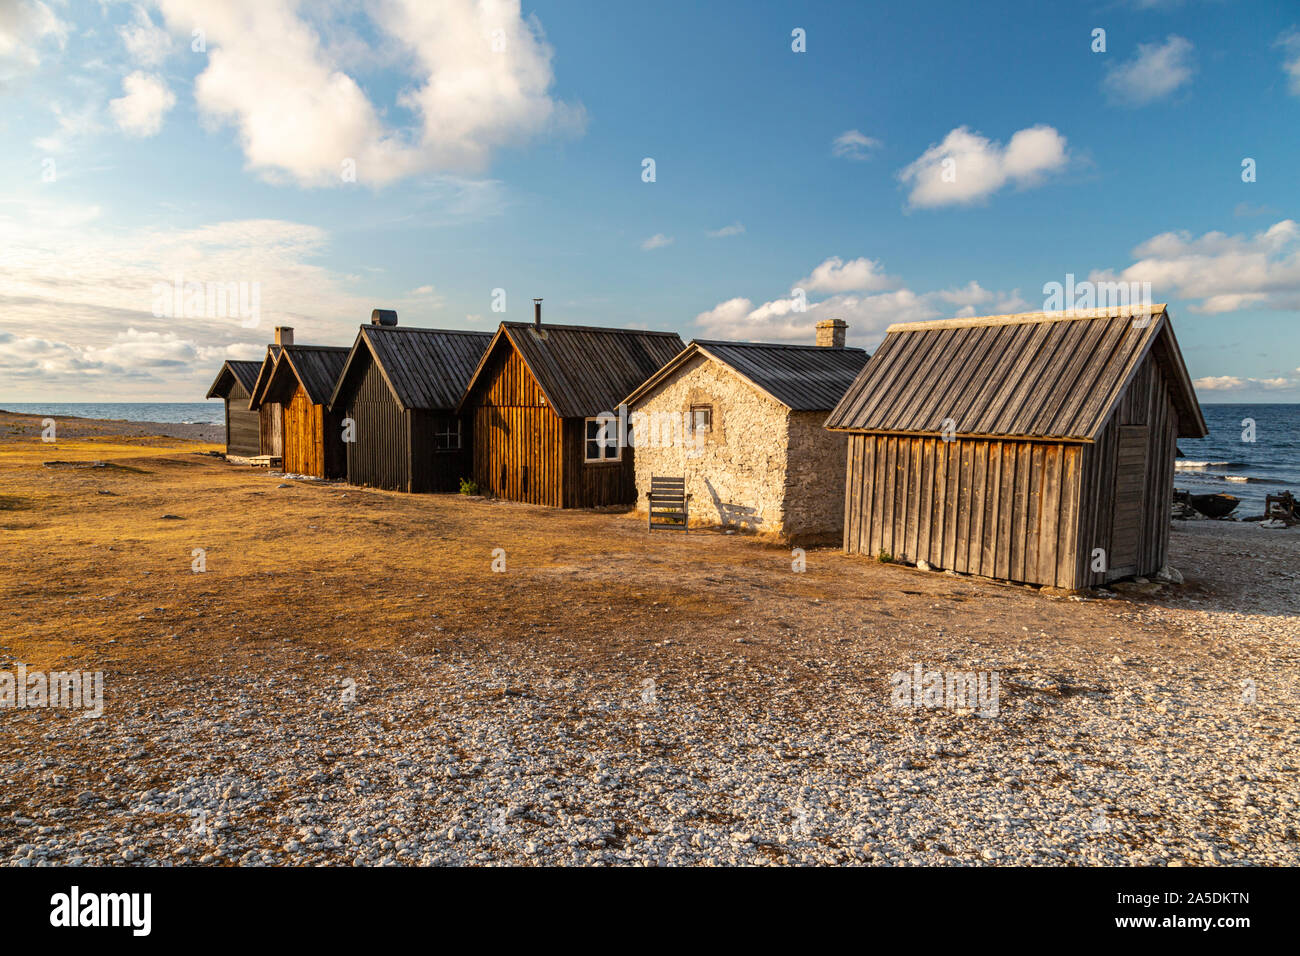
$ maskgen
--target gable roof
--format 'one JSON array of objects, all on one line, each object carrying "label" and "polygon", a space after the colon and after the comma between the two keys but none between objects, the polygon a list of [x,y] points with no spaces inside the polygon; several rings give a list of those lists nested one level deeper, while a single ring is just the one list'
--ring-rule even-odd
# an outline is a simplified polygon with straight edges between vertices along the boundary
[{"label": "gable roof", "polygon": [[826,411],[834,407],[867,363],[869,357],[865,350],[858,348],[837,348],[801,345],[739,342],[709,340],[695,340],[627,397],[624,401],[629,407],[645,397],[694,356],[704,355],[730,368],[748,382],[793,411]]},{"label": "gable roof", "polygon": [[282,401],[290,399],[294,390],[294,383],[301,384],[311,404],[319,405],[328,403],[349,352],[346,347],[306,346],[283,346],[270,376],[258,399],[259,403],[267,401]]},{"label": "gable roof", "polygon": [[1179,437],[1199,437],[1208,433],[1176,341],[1165,304],[1131,309],[1109,309],[1070,313],[1034,313],[891,325],[878,351],[829,416],[825,426],[832,429],[940,434],[946,418],[960,434],[1088,440],[1097,438],[1142,361],[1151,353],[1164,371],[1179,418]]},{"label": "gable roof", "polygon": [[374,361],[399,406],[404,410],[450,410],[456,407],[479,362],[493,337],[493,333],[481,331],[427,329],[387,326],[362,325],[329,400],[332,408],[349,396],[354,371],[360,368],[367,355]]},{"label": "gable roof", "polygon": [[282,347],[272,344],[267,346],[267,351],[262,361],[253,387],[250,391],[249,410],[257,410],[262,403],[262,394],[269,382]]},{"label": "gable roof", "polygon": [[509,345],[520,355],[556,414],[563,418],[590,417],[612,410],[622,398],[686,348],[677,333],[544,324],[539,333],[531,323],[503,322],[477,366],[458,407],[463,407],[492,356],[498,349]]},{"label": "gable roof", "polygon": [[227,397],[233,384],[238,383],[250,396],[255,384],[260,365],[257,361],[226,360],[223,364],[205,397],[209,399],[216,397],[223,398]]}]

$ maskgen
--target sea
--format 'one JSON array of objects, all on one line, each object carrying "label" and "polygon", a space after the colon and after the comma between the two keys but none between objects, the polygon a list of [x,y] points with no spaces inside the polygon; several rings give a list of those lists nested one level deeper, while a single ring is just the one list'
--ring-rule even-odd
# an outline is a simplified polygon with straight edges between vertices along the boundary
[{"label": "sea", "polygon": [[1183,457],[1176,460],[1175,487],[1195,493],[1227,493],[1242,499],[1234,515],[1242,516],[1262,514],[1265,496],[1288,490],[1300,498],[1300,404],[1201,404],[1209,432],[1205,439],[1178,439],[1177,446]]},{"label": "sea", "polygon": [[[1242,515],[1262,513],[1265,495],[1288,489],[1300,497],[1300,404],[1202,404],[1202,408],[1210,433],[1205,439],[1180,439],[1177,444],[1183,456],[1176,461],[1175,487],[1198,494],[1220,492],[1232,494],[1243,501],[1235,513]],[[177,423],[224,424],[224,405],[219,401],[191,403],[0,403],[5,410],[32,414]]]}]

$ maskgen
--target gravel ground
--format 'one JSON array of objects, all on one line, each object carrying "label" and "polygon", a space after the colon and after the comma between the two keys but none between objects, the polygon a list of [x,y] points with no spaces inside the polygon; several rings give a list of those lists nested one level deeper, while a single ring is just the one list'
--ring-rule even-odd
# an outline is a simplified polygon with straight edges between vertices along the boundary
[{"label": "gravel ground", "polygon": [[[479,598],[464,581],[425,580],[422,612],[408,614],[392,640],[359,647],[340,637],[374,625],[344,609],[285,634],[227,610],[212,589],[186,598],[203,626],[154,625],[169,609],[142,607],[135,627],[144,665],[112,639],[94,651],[107,673],[110,706],[99,720],[37,709],[0,711],[0,861],[19,866],[58,864],[1047,864],[1300,864],[1296,727],[1300,530],[1272,531],[1226,521],[1176,525],[1171,561],[1187,575],[1183,587],[1139,585],[1078,599],[810,550],[809,573],[772,578],[772,550],[745,539],[699,535],[652,542],[627,518],[424,497],[375,496],[373,507],[451,509],[488,529],[543,523],[552,538],[599,528],[610,554],[561,567],[538,566]],[[914,665],[999,674],[999,714],[892,707],[890,674]],[[315,514],[349,492],[230,472],[238,481],[295,495]],[[633,610],[580,585],[612,579],[646,596]],[[50,605],[27,590],[7,602],[17,621]],[[125,602],[125,590],[99,594],[93,581],[63,601]],[[686,592],[694,604],[649,603],[661,581]],[[122,495],[160,483],[160,470],[122,479]],[[379,516],[393,556],[407,547],[400,525]],[[475,603],[472,619],[456,617],[448,596]],[[181,507],[149,499],[150,514]],[[41,474],[46,484],[90,478]]]}]

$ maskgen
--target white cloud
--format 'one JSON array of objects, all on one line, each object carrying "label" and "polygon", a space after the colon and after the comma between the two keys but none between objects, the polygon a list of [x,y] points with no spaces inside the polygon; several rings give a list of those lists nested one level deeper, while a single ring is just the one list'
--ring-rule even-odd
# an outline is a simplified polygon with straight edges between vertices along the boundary
[{"label": "white cloud", "polygon": [[[402,311],[428,311],[429,296],[378,296],[361,288],[358,277],[336,273],[316,263],[330,246],[330,235],[318,227],[282,220],[241,220],[177,228],[120,229],[102,224],[96,206],[63,206],[51,201],[0,200],[0,329],[5,357],[0,362],[0,398],[19,401],[90,395],[100,388],[105,399],[200,399],[222,358],[259,358],[274,325],[295,326],[298,341],[348,345],[376,303]],[[186,282],[257,285],[260,323],[248,329],[238,313],[209,317],[154,315],[159,291],[179,279]]]},{"label": "white cloud", "polygon": [[175,105],[176,98],[162,78],[156,75],[137,71],[126,76],[123,81],[124,96],[110,101],[110,111],[120,129],[131,136],[150,137],[160,132],[165,114]]},{"label": "white cloud", "polygon": [[101,106],[96,102],[85,103],[79,108],[71,109],[56,101],[50,104],[50,109],[57,124],[57,129],[48,135],[34,139],[32,144],[45,153],[59,153],[69,148],[77,139],[100,132],[102,128],[100,121]]},{"label": "white cloud", "polygon": [[858,161],[867,160],[873,151],[881,145],[879,140],[867,136],[856,129],[851,129],[839,134],[832,142],[832,156]]},{"label": "white cloud", "polygon": [[1248,383],[1245,379],[1233,376],[1209,376],[1195,379],[1192,384],[1199,391],[1219,391],[1238,390],[1247,387]]},{"label": "white cloud", "polygon": [[1025,188],[1038,184],[1049,174],[1063,169],[1069,161],[1066,139],[1050,126],[1038,125],[1017,131],[1005,147],[964,126],[951,130],[941,143],[932,146],[899,173],[899,180],[910,187],[909,204],[914,207],[935,207],[954,204],[969,204],[982,200],[1010,183]]},{"label": "white cloud", "polygon": [[47,4],[38,0],[3,0],[0,4],[0,83],[14,74],[34,68],[41,62],[41,47],[52,39],[61,50],[66,42],[69,26],[55,15]]},{"label": "white cloud", "polygon": [[1128,106],[1142,106],[1166,97],[1191,80],[1194,69],[1192,61],[1193,45],[1183,37],[1170,35],[1163,44],[1139,44],[1135,57],[1112,68],[1103,80],[1103,86],[1113,99]]},{"label": "white cloud", "polygon": [[641,243],[641,249],[647,251],[667,246],[673,243],[673,238],[660,233],[648,238]]},{"label": "white cloud", "polygon": [[186,38],[195,27],[205,30],[209,64],[195,82],[196,103],[208,118],[237,126],[248,165],[271,179],[286,178],[307,186],[339,185],[344,160],[353,160],[359,183],[383,184],[425,171],[474,171],[484,168],[496,149],[521,143],[550,131],[580,129],[584,112],[552,98],[552,50],[535,18],[522,17],[519,0],[390,0],[373,8],[373,26],[397,54],[389,65],[401,70],[415,83],[398,94],[395,105],[413,113],[412,124],[396,129],[344,66],[355,46],[322,39],[321,32],[300,15],[296,0],[159,0],[169,29]]},{"label": "white cloud", "polygon": [[154,23],[148,11],[138,5],[133,8],[132,23],[118,28],[118,33],[132,59],[139,64],[146,67],[156,67],[162,64],[172,50],[172,39],[166,31]]},{"label": "white cloud", "polygon": [[1289,78],[1288,88],[1293,95],[1300,96],[1300,31],[1294,28],[1280,35],[1275,45],[1284,49],[1283,68]]},{"label": "white cloud", "polygon": [[720,238],[733,236],[745,233],[745,227],[738,222],[731,225],[723,227],[717,230],[707,231],[707,236],[711,238]]},{"label": "white cloud", "polygon": [[872,347],[888,325],[898,322],[919,321],[952,315],[954,305],[962,310],[957,314],[972,314],[974,306],[1000,314],[1029,308],[1017,291],[997,293],[983,289],[976,281],[960,288],[920,293],[907,288],[888,288],[900,283],[882,272],[877,261],[861,258],[846,262],[834,256],[814,269],[810,277],[794,285],[808,292],[813,275],[825,278],[818,286],[819,291],[838,291],[824,299],[811,301],[793,295],[756,305],[746,297],[731,298],[696,316],[695,323],[701,337],[761,341],[781,341],[810,344],[815,343],[815,325],[823,319],[840,318],[848,323],[851,342]]},{"label": "white cloud", "polygon": [[[1198,302],[1191,308],[1204,313],[1224,313],[1249,308],[1300,311],[1300,226],[1289,218],[1253,235],[1229,235],[1213,231],[1196,238],[1185,232],[1167,232],[1151,238],[1132,250],[1137,260],[1117,275],[1124,281],[1149,281],[1162,299],[1170,294]],[[1114,272],[1097,270],[1089,277],[1094,281],[1116,281]]]},{"label": "white cloud", "polygon": [[840,257],[830,257],[820,264],[807,276],[794,285],[807,291],[830,292],[865,291],[878,291],[894,288],[900,284],[896,278],[883,274],[879,261],[861,258],[844,262]]},{"label": "white cloud", "polygon": [[1286,391],[1300,387],[1300,381],[1283,377],[1265,378],[1247,378],[1225,375],[1204,377],[1193,380],[1193,386],[1199,391],[1239,391],[1249,389],[1265,391]]}]

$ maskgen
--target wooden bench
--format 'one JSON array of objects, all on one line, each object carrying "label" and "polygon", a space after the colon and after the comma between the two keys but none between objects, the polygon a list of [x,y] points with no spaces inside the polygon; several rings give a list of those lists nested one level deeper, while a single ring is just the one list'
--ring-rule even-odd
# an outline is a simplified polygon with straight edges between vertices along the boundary
[{"label": "wooden bench", "polygon": [[648,502],[648,532],[656,529],[688,531],[688,503],[692,495],[685,493],[685,477],[676,477],[652,476],[651,489],[647,494]]}]

